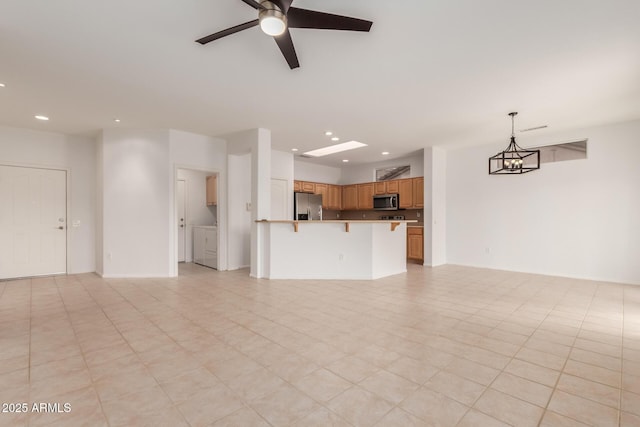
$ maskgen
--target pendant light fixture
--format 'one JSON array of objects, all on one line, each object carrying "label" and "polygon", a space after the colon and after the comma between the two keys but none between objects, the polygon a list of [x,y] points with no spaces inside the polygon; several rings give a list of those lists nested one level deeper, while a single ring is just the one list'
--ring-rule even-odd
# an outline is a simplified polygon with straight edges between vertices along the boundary
[{"label": "pendant light fixture", "polygon": [[517,112],[510,112],[512,123],[512,130],[510,143],[505,150],[489,158],[489,174],[495,175],[498,174],[523,174],[540,168],[540,150],[525,150],[518,146],[515,140],[514,122],[514,118]]}]

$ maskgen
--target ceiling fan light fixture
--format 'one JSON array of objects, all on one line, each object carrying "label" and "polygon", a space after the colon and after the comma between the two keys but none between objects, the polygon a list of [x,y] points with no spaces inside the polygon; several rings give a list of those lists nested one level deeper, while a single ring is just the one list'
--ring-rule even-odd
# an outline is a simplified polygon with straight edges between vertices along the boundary
[{"label": "ceiling fan light fixture", "polygon": [[270,36],[278,36],[283,34],[287,28],[287,20],[286,16],[276,5],[268,1],[260,3],[264,8],[259,11],[259,19],[261,28],[264,33]]}]

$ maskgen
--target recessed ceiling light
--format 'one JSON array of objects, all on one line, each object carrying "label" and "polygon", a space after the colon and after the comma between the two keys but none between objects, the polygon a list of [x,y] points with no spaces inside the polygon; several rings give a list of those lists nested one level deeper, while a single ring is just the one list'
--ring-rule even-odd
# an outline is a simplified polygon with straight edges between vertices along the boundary
[{"label": "recessed ceiling light", "polygon": [[385,151],[380,154],[384,155],[389,155],[390,153],[386,151]]},{"label": "recessed ceiling light", "polygon": [[296,152],[299,150],[296,148],[292,148],[291,151]]},{"label": "recessed ceiling light", "polygon": [[114,122],[119,123],[121,122],[121,120],[117,118],[116,119],[115,117]]},{"label": "recessed ceiling light", "polygon": [[348,141],[348,142],[337,144],[303,153],[305,156],[312,157],[319,157],[337,153],[367,146],[368,145],[357,141]]},{"label": "recessed ceiling light", "polygon": [[0,87],[5,87],[5,84],[4,83],[0,83]]},{"label": "recessed ceiling light", "polygon": [[48,117],[41,115],[35,115],[34,117],[39,120],[46,121],[50,120],[49,119]]},{"label": "recessed ceiling light", "polygon": [[338,141],[341,139],[338,137],[332,137],[331,140],[334,141]]},{"label": "recessed ceiling light", "polygon": [[347,159],[343,159],[342,162],[347,163],[350,161]]},{"label": "recessed ceiling light", "polygon": [[334,133],[330,131],[326,131],[325,134],[327,136],[332,136],[333,134]]}]

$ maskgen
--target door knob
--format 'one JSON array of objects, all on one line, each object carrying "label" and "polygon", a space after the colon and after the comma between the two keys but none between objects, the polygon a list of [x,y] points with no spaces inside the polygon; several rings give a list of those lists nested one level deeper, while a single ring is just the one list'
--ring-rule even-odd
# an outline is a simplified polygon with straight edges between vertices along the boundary
[{"label": "door knob", "polygon": [[180,227],[183,228],[184,226],[184,224],[180,224]]},{"label": "door knob", "polygon": [[64,228],[64,226],[61,226],[57,227],[58,229],[63,230]]}]

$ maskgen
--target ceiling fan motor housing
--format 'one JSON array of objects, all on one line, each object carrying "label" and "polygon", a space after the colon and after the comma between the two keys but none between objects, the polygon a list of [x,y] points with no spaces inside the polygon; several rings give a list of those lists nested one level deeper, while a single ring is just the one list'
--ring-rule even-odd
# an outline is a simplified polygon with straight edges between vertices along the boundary
[{"label": "ceiling fan motor housing", "polygon": [[268,35],[275,36],[282,34],[287,29],[287,18],[285,13],[283,13],[279,6],[272,2],[267,0],[262,0],[260,3],[263,8],[259,10],[259,19],[262,30]]}]

